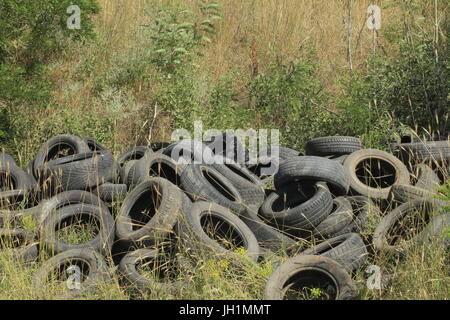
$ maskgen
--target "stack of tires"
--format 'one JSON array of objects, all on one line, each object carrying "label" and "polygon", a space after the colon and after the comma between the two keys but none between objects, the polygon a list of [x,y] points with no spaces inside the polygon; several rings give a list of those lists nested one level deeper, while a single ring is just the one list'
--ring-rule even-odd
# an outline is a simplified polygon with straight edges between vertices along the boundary
[{"label": "stack of tires", "polygon": [[[449,158],[445,150],[430,153],[428,158],[397,157],[381,150],[365,149],[359,139],[351,137],[324,137],[311,140],[306,144],[305,155],[289,148],[273,146],[263,150],[255,161],[235,136],[225,133],[216,136],[207,143],[191,140],[134,147],[115,159],[112,152],[94,140],[70,135],[57,135],[44,143],[26,170],[20,169],[10,155],[0,152],[0,234],[3,248],[10,248],[19,264],[39,261],[41,265],[34,279],[34,286],[44,292],[52,275],[61,280],[67,280],[67,272],[75,268],[81,273],[81,290],[68,290],[61,298],[76,298],[97,290],[107,281],[114,281],[113,273],[118,272],[121,285],[128,289],[178,291],[190,285],[188,270],[195,268],[196,263],[210,258],[227,260],[239,265],[249,259],[258,263],[269,257],[287,253],[291,258],[277,267],[267,283],[265,297],[272,299],[295,298],[309,286],[322,288],[327,299],[352,299],[358,295],[352,276],[367,265],[378,254],[404,252],[416,243],[427,243],[438,236],[450,223],[448,214],[432,215],[449,202],[435,199],[436,188],[448,178],[448,173],[440,171]],[[60,237],[60,233],[74,225],[91,230],[91,238],[79,237],[72,241]],[[415,217],[415,233],[404,232],[401,222],[411,216]],[[150,278],[142,270],[151,265],[156,275]],[[174,274],[173,270],[185,270],[184,274]],[[163,269],[172,275],[165,278]]]}]

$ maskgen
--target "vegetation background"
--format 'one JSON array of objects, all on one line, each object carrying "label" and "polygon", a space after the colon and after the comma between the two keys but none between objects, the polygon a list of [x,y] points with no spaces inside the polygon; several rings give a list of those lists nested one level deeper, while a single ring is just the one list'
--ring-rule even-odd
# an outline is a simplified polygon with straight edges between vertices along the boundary
[{"label": "vegetation background", "polygon": [[[0,4],[0,148],[12,153],[24,168],[41,144],[54,134],[69,133],[95,138],[118,154],[134,145],[170,140],[171,131],[178,128],[192,129],[194,120],[202,120],[206,128],[276,128],[281,130],[282,144],[301,150],[310,138],[335,134],[360,136],[368,147],[386,148],[389,140],[411,128],[417,133],[449,131],[449,2],[445,0],[221,0],[3,0]],[[401,271],[398,286],[382,298],[448,298],[448,286],[436,288],[433,278],[449,279],[439,268],[445,256],[429,251],[413,255]],[[191,293],[192,297],[216,297],[239,298],[258,297],[256,288],[238,293],[225,285],[217,292],[208,290]],[[382,7],[382,30],[374,31],[367,29],[368,8],[372,3]],[[82,13],[80,30],[66,29],[67,7],[71,4],[79,5]],[[24,292],[1,290],[0,297],[31,297],[24,286]],[[18,275],[17,281],[5,285],[17,286],[24,278]],[[112,296],[123,297],[119,291],[105,291]],[[415,284],[407,287],[408,279],[415,279]]]}]

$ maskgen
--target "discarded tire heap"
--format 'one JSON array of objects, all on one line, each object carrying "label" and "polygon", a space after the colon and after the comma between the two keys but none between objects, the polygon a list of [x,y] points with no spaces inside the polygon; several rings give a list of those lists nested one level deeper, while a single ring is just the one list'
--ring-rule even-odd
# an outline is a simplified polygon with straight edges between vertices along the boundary
[{"label": "discarded tire heap", "polygon": [[[26,169],[20,169],[10,155],[0,152],[0,228],[1,248],[9,247],[19,262],[28,263],[39,259],[43,251],[51,258],[43,262],[34,277],[34,285],[41,289],[52,274],[64,281],[66,268],[78,266],[82,273],[81,290],[72,290],[62,298],[76,298],[97,288],[101,283],[110,279],[115,264],[124,283],[143,289],[160,287],[175,290],[190,284],[188,280],[154,283],[140,273],[140,266],[155,263],[159,258],[167,260],[172,269],[178,264],[191,264],[190,260],[207,255],[237,261],[242,258],[234,249],[243,248],[250,259],[257,262],[282,250],[292,257],[277,266],[267,282],[265,297],[269,299],[297,298],[309,287],[321,287],[328,299],[354,299],[358,294],[351,276],[357,270],[365,267],[372,256],[382,253],[401,255],[415,243],[428,243],[450,225],[450,214],[431,215],[449,203],[434,198],[436,187],[449,177],[450,141],[395,144],[393,154],[373,149],[364,149],[360,140],[352,137],[325,137],[308,141],[305,155],[285,147],[270,147],[253,164],[248,162],[248,153],[234,136],[223,133],[212,140],[226,147],[221,151],[199,141],[185,140],[173,144],[161,143],[133,148],[116,159],[111,152],[94,140],[68,135],[57,135],[44,144]],[[61,238],[58,233],[73,224],[87,225],[96,231],[91,239],[74,243]],[[224,162],[190,163],[178,160],[193,160],[197,154]],[[275,163],[279,169],[272,176],[261,169]],[[274,188],[265,187],[272,177]],[[180,247],[184,255],[173,255]],[[23,227],[30,220],[34,228]],[[305,248],[306,243],[319,243]]]}]

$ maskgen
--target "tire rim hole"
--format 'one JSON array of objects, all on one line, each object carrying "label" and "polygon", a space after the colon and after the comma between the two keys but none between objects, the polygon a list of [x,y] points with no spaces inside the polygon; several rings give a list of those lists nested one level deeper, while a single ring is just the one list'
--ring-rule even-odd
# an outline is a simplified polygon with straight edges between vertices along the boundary
[{"label": "tire rim hole", "polygon": [[356,167],[356,175],[360,182],[372,188],[387,188],[393,185],[397,180],[397,174],[396,170],[394,166],[388,162],[381,159],[373,158],[367,158],[358,163]]},{"label": "tire rim hole", "polygon": [[288,279],[284,288],[285,292],[284,296],[284,300],[334,300],[337,296],[338,292],[336,283],[327,273],[317,270],[312,269],[310,270],[303,270],[297,273]]},{"label": "tire rim hole", "polygon": [[154,185],[148,190],[147,190],[141,194],[131,209],[129,214],[131,219],[132,227],[132,231],[138,230],[148,223],[154,217],[157,212],[161,202],[162,195],[160,187]]},{"label": "tire rim hole", "polygon": [[202,216],[200,222],[203,230],[209,237],[217,242],[224,248],[228,250],[235,250],[239,248],[245,247],[245,240],[238,231],[238,230],[229,223],[223,219],[214,215],[208,214]]}]

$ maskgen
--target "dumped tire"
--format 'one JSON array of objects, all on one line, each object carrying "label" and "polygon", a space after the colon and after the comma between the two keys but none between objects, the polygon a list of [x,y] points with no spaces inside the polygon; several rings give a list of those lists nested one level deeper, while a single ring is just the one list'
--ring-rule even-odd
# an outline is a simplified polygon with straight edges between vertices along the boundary
[{"label": "dumped tire", "polygon": [[165,148],[166,148],[171,144],[167,142],[155,142],[150,144],[150,148],[151,148],[153,152],[163,152]]},{"label": "dumped tire", "polygon": [[310,140],[306,145],[306,154],[314,156],[325,156],[346,155],[362,149],[362,141],[359,139],[354,137],[338,136],[331,136],[329,137],[323,137]]},{"label": "dumped tire", "polygon": [[434,216],[433,216],[431,220],[418,236],[418,242],[424,244],[429,244],[436,240],[443,239],[445,249],[448,249],[450,246],[450,239],[447,234],[450,227],[450,212]]},{"label": "dumped tire", "polygon": [[153,176],[158,176],[166,179],[176,185],[180,185],[180,176],[182,173],[184,166],[177,164],[177,162],[171,158],[163,154],[155,153],[148,153],[148,154],[136,162],[131,168],[128,173],[126,180],[127,185],[134,186],[138,184],[143,181],[147,180]]},{"label": "dumped tire", "polygon": [[38,253],[38,249],[37,244],[34,240],[34,234],[28,231],[21,229],[8,229],[0,228],[0,253],[7,248],[7,252],[11,253],[13,258],[19,262],[26,263],[36,260]]},{"label": "dumped tire", "polygon": [[78,154],[50,161],[47,163],[45,168],[41,168],[42,176],[51,178],[52,184],[55,188],[60,188],[65,191],[72,190],[86,190],[112,180],[113,167],[114,161],[112,153],[109,151],[97,151],[93,152],[89,152],[84,154]]},{"label": "dumped tire", "polygon": [[401,184],[396,184],[391,187],[389,199],[393,201],[397,201],[403,203],[413,200],[418,199],[432,199],[435,197],[436,193],[423,189],[414,186]]},{"label": "dumped tire", "polygon": [[129,161],[122,165],[124,166],[119,166],[119,168],[120,182],[126,184],[130,172],[134,166],[135,165],[136,165],[139,160],[131,160]]},{"label": "dumped tire", "polygon": [[334,260],[340,264],[349,272],[355,271],[364,263],[368,256],[368,253],[365,245],[361,237],[355,233],[349,233],[339,236],[338,236],[323,242],[301,253],[303,255],[318,255],[328,257]]},{"label": "dumped tire", "polygon": [[354,283],[350,276],[342,266],[333,260],[329,258],[321,256],[305,255],[299,255],[288,260],[275,269],[267,283],[265,289],[264,299],[269,300],[297,299],[301,290],[308,291],[312,288],[319,288],[323,290],[330,300],[348,300],[353,299],[357,296],[357,291]]},{"label": "dumped tire", "polygon": [[419,162],[428,161],[445,162],[450,160],[450,141],[422,141],[424,142],[412,143],[403,143],[398,145],[397,149],[400,154],[402,159],[406,162]]},{"label": "dumped tire", "polygon": [[94,139],[89,137],[87,137],[83,139],[87,144],[91,152],[92,151],[101,151],[108,150],[107,148]]},{"label": "dumped tire", "polygon": [[[260,209],[260,214],[278,225],[285,227],[290,227],[291,232],[298,233],[305,231],[312,230],[324,220],[330,213],[332,209],[332,196],[324,182],[319,182],[311,186],[306,184],[301,185],[296,183],[285,185],[281,189],[270,194],[266,199]],[[286,202],[282,201],[286,198]]]},{"label": "dumped tire", "polygon": [[351,191],[357,195],[361,195],[377,199],[387,199],[391,187],[395,184],[409,184],[410,179],[408,170],[404,164],[398,159],[389,153],[380,150],[372,149],[363,149],[350,154],[344,162],[344,173],[350,184]]},{"label": "dumped tire", "polygon": [[332,193],[337,196],[347,194],[349,187],[347,179],[345,175],[343,166],[337,162],[324,158],[309,156],[303,156],[301,157],[291,158],[287,160],[280,165],[279,172],[275,175],[274,180],[275,188],[278,189],[288,182],[309,180],[318,181],[323,181],[327,183]]},{"label": "dumped tire", "polygon": [[103,201],[110,203],[115,201],[119,201],[124,200],[126,196],[128,191],[128,188],[126,184],[120,184],[106,183],[101,185],[100,185],[92,191],[92,193],[98,196]]},{"label": "dumped tire", "polygon": [[211,150],[213,154],[217,156],[221,156],[239,164],[244,164],[247,159],[247,154],[244,147],[242,143],[238,137],[232,133],[224,132],[224,133],[213,136],[209,138],[205,145]]},{"label": "dumped tire", "polygon": [[424,189],[429,191],[434,190],[440,185],[440,179],[438,175],[434,172],[432,168],[424,164],[420,164],[416,167],[417,177],[417,181],[414,186],[418,188]]},{"label": "dumped tire", "polygon": [[76,270],[80,271],[80,290],[74,289],[56,298],[63,299],[81,297],[83,294],[90,293],[96,290],[100,284],[110,279],[110,274],[106,262],[101,254],[93,250],[87,249],[74,249],[57,254],[43,263],[36,273],[33,278],[33,286],[42,293],[47,292],[46,288],[48,283],[48,279],[53,275],[60,281],[68,281],[68,274],[73,274]]},{"label": "dumped tire", "polygon": [[39,226],[47,217],[63,207],[76,204],[86,204],[95,206],[99,207],[103,210],[109,210],[105,204],[100,200],[98,196],[86,191],[73,190],[60,193],[53,197],[48,200],[41,202],[37,209],[35,215]]},{"label": "dumped tire", "polygon": [[232,251],[242,247],[252,260],[257,261],[260,255],[260,250],[257,239],[253,233],[244,222],[226,208],[214,203],[200,201],[193,204],[189,214],[183,216],[178,225],[178,231],[179,235],[186,247],[190,248],[195,253],[212,253],[225,257],[238,256]]},{"label": "dumped tire", "polygon": [[31,191],[35,186],[35,182],[32,176],[28,174],[21,168],[11,164],[11,162],[6,162],[0,166],[0,191],[20,190]]},{"label": "dumped tire", "polygon": [[335,236],[342,235],[348,233],[356,233],[363,234],[366,232],[366,228],[369,224],[371,220],[379,219],[380,213],[376,205],[368,198],[364,196],[351,196],[345,198],[350,201],[353,213],[352,217],[352,221],[348,224],[342,229],[335,234]]},{"label": "dumped tire", "polygon": [[[162,290],[166,292],[171,292],[179,290],[189,284],[184,281],[174,280],[170,279],[170,274],[166,274],[173,270],[164,270],[164,266],[168,264],[158,249],[137,249],[139,250],[132,251],[126,254],[121,260],[119,266],[119,270],[128,284],[144,290],[150,290],[154,289],[157,291]],[[149,265],[153,267],[151,271],[152,275],[159,278],[169,278],[171,281],[163,281],[166,279],[161,279],[161,281],[155,281],[145,276],[138,270],[140,265]],[[175,268],[171,262],[170,267]]]},{"label": "dumped tire", "polygon": [[314,228],[313,233],[315,236],[319,236],[323,238],[332,238],[335,234],[339,232],[353,221],[353,213],[352,206],[349,200],[344,197],[338,197],[333,200],[333,208],[331,213],[319,225]]},{"label": "dumped tire", "polygon": [[245,205],[242,196],[237,188],[233,184],[214,168],[206,165],[194,165],[187,165],[181,176],[181,187],[194,202],[200,200],[214,202],[222,206],[230,209],[236,213],[242,213],[245,209]]},{"label": "dumped tire", "polygon": [[[46,217],[41,225],[40,232],[40,239],[43,247],[50,252],[59,253],[74,249],[92,249],[97,251],[106,256],[110,253],[115,233],[115,229],[114,220],[109,211],[103,208],[85,204],[77,204],[66,206],[58,210],[54,213]],[[59,231],[77,222],[82,222],[86,225],[90,225],[95,228],[96,233],[90,241],[73,244],[60,239],[58,232]]]},{"label": "dumped tire", "polygon": [[3,168],[8,168],[12,166],[17,166],[17,164],[12,156],[5,152],[0,152],[0,167]]},{"label": "dumped tire", "polygon": [[117,217],[116,224],[116,238],[127,247],[135,246],[137,247],[155,245],[160,241],[168,239],[174,232],[174,228],[180,215],[182,202],[182,192],[174,185],[170,182],[162,178],[152,178],[136,186],[126,197]]},{"label": "dumped tire", "polygon": [[39,175],[38,169],[44,167],[47,162],[58,159],[62,157],[79,154],[79,153],[84,154],[90,151],[88,144],[82,139],[76,136],[65,134],[61,135],[58,135],[51,138],[45,143],[41,147],[37,153],[34,162],[33,166],[35,171],[35,176],[38,177]]},{"label": "dumped tire", "polygon": [[175,163],[180,165],[185,164],[212,164],[214,161],[214,153],[208,146],[197,140],[186,139],[174,143],[165,148],[162,152],[163,154],[172,159]]},{"label": "dumped tire", "polygon": [[[417,236],[431,220],[431,213],[436,209],[432,202],[419,199],[402,204],[385,216],[383,218],[374,231],[373,241],[374,248],[378,251],[388,253],[403,253],[415,243],[417,242],[418,238]],[[410,239],[406,238],[406,231],[408,231],[408,235],[413,235]]]},{"label": "dumped tire", "polygon": [[117,161],[121,167],[127,162],[131,160],[138,160],[142,158],[147,154],[145,153],[149,153],[153,152],[151,148],[147,146],[137,146],[123,153],[117,160]]}]

